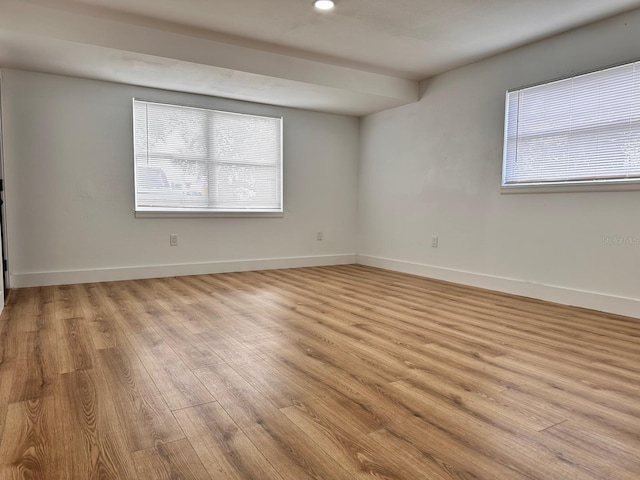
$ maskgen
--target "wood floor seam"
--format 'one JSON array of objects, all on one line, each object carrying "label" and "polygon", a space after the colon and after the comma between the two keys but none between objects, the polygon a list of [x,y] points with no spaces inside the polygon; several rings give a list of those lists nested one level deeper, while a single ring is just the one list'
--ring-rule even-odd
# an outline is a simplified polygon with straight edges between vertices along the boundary
[{"label": "wood floor seam", "polygon": [[554,428],[567,422],[569,420],[567,419],[549,426],[543,429],[539,430],[540,433],[542,433],[550,430]]}]

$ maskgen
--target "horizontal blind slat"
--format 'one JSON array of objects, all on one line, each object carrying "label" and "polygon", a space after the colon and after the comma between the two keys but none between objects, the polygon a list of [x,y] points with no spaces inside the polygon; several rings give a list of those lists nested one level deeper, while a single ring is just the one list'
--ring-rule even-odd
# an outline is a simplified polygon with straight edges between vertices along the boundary
[{"label": "horizontal blind slat", "polygon": [[507,98],[503,176],[503,184],[550,183],[572,181],[600,181],[608,179],[640,179],[640,63],[636,62],[575,77],[509,92]]}]

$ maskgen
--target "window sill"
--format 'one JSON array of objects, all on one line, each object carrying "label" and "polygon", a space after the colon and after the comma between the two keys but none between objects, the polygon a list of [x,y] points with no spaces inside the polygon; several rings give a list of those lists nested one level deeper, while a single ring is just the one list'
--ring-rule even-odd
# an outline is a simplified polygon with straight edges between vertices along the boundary
[{"label": "window sill", "polygon": [[284,212],[264,212],[254,211],[250,212],[244,211],[224,211],[226,212],[181,210],[167,211],[150,210],[148,211],[135,211],[134,213],[136,218],[279,218],[284,217]]},{"label": "window sill", "polygon": [[501,186],[500,194],[527,194],[550,193],[598,192],[613,192],[636,191],[640,191],[640,182],[635,181],[633,182],[612,182],[590,183],[571,183],[548,185],[538,184],[540,185],[525,185]]}]

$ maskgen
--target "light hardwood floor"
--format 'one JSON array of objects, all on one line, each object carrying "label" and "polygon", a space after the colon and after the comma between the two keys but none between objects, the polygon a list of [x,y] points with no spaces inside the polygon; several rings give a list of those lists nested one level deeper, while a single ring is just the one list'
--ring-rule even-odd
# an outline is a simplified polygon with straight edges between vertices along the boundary
[{"label": "light hardwood floor", "polygon": [[488,479],[640,479],[640,320],[545,303],[361,266],[338,266],[14,290],[0,321],[0,479],[281,479]]}]

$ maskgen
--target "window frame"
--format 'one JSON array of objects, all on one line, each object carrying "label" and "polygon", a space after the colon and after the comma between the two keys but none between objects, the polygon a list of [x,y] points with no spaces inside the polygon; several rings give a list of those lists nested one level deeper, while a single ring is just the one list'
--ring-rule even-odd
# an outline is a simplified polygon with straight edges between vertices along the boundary
[{"label": "window frame", "polygon": [[619,67],[640,63],[640,58],[638,58],[574,73],[548,80],[541,81],[514,88],[508,89],[505,94],[503,134],[503,148],[501,176],[501,194],[537,193],[558,193],[573,192],[636,191],[640,190],[640,178],[622,179],[599,179],[595,177],[589,180],[536,182],[516,184],[506,184],[507,156],[507,146],[509,139],[509,95],[513,92],[566,80]]},{"label": "window frame", "polygon": [[[284,119],[282,115],[276,115],[252,113],[245,111],[226,110],[212,107],[185,103],[175,103],[164,101],[151,100],[146,98],[133,97],[131,103],[132,123],[133,159],[134,187],[134,217],[139,218],[186,218],[227,217],[273,217],[277,218],[284,217]],[[213,210],[190,208],[154,207],[138,207],[138,181],[136,143],[136,125],[135,106],[136,102],[207,111],[219,112],[225,114],[276,119],[280,120],[279,137],[279,175],[277,179],[279,186],[279,199],[280,209],[258,210],[240,209]],[[199,159],[194,158],[190,161],[209,163],[207,158]]]}]

